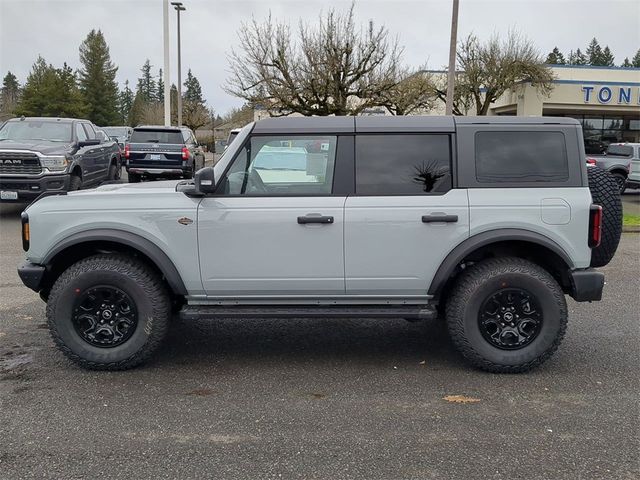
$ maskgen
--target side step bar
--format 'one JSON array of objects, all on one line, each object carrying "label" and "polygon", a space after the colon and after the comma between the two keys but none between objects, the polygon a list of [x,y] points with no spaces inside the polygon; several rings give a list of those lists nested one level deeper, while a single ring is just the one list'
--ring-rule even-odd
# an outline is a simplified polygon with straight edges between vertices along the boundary
[{"label": "side step bar", "polygon": [[423,320],[436,318],[437,313],[434,307],[418,305],[384,306],[379,307],[356,305],[326,306],[293,306],[285,307],[281,305],[273,306],[212,306],[188,305],[181,308],[180,315],[183,320],[211,319],[220,318],[294,318],[298,317],[317,318],[399,318]]}]

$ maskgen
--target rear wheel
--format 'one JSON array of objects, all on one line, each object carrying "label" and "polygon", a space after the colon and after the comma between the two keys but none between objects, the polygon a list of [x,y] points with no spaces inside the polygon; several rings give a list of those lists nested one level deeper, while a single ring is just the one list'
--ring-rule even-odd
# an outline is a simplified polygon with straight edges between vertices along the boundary
[{"label": "rear wheel", "polygon": [[69,358],[84,368],[107,370],[119,370],[131,368],[147,360],[158,347],[166,334],[170,317],[171,304],[168,292],[159,276],[147,265],[131,257],[120,255],[97,255],[82,260],[69,267],[56,281],[48,297],[46,314],[51,334],[58,347]]},{"label": "rear wheel", "polygon": [[117,165],[115,162],[110,165],[108,173],[108,180],[118,180],[120,177],[120,167],[119,169]]},{"label": "rear wheel", "polygon": [[447,300],[446,319],[449,332],[454,345],[467,361],[477,368],[496,373],[517,373],[527,371],[543,363],[556,351],[564,336],[567,324],[567,310],[565,298],[560,286],[548,272],[532,262],[514,256],[483,261],[471,267],[459,278]]}]

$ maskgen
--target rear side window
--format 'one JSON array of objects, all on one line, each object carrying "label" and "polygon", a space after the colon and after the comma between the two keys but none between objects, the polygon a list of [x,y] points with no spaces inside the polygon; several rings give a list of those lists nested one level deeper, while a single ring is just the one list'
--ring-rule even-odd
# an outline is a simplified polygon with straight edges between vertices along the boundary
[{"label": "rear side window", "polygon": [[146,129],[142,130],[134,130],[129,141],[132,143],[152,143],[175,144],[183,144],[184,142],[182,132],[179,130],[161,130]]},{"label": "rear side window", "polygon": [[512,182],[562,182],[568,180],[569,174],[565,138],[563,134],[559,132],[489,131],[476,132],[475,140],[476,178],[479,183]]},{"label": "rear side window", "polygon": [[631,146],[621,145],[609,145],[606,151],[607,155],[620,156],[631,157],[633,154],[633,149]]},{"label": "rear side window", "polygon": [[449,135],[438,134],[363,135],[356,136],[356,193],[360,195],[417,195],[442,193],[451,189],[451,153]]}]

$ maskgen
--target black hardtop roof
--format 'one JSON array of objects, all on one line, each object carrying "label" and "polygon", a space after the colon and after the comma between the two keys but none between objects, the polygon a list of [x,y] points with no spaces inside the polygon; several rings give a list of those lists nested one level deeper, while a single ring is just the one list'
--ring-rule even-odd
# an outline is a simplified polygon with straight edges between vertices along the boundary
[{"label": "black hardtop roof", "polygon": [[307,133],[370,133],[403,132],[409,133],[418,132],[454,132],[457,124],[463,125],[474,124],[504,124],[521,125],[551,124],[580,125],[577,120],[567,117],[534,117],[512,116],[349,116],[330,116],[326,117],[278,117],[264,119],[256,122],[253,132],[258,134]]}]

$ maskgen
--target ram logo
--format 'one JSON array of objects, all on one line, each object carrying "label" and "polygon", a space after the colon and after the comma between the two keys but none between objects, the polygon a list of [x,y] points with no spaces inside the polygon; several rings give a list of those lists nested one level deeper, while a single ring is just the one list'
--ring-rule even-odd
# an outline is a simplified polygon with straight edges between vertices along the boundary
[{"label": "ram logo", "polygon": [[2,162],[2,164],[22,164],[22,160],[16,159],[2,159],[0,162]]}]

